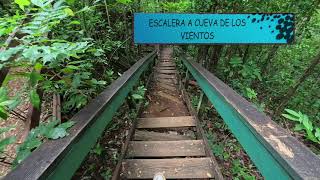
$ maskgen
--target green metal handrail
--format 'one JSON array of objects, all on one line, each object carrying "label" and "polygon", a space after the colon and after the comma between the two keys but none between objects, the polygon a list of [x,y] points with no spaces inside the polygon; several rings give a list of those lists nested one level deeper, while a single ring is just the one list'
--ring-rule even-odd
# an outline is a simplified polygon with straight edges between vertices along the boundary
[{"label": "green metal handrail", "polygon": [[105,90],[74,116],[71,120],[77,123],[70,129],[70,133],[67,137],[57,140],[51,140],[43,144],[37,149],[3,179],[10,180],[33,179],[55,179],[57,180],[70,179],[74,173],[79,167],[89,151],[95,144],[107,126],[111,121],[113,116],[117,110],[123,103],[128,94],[139,81],[141,74],[149,68],[156,56],[156,51],[153,51],[136,63],[119,78],[109,86]]},{"label": "green metal handrail", "polygon": [[318,156],[313,153],[304,145],[295,138],[291,136],[289,132],[282,128],[270,119],[271,118],[260,112],[255,108],[253,104],[247,101],[215,76],[197,63],[185,57],[182,60],[187,69],[186,77],[188,76],[188,72],[190,72],[204,93],[208,98],[236,138],[240,143],[251,159],[265,178],[274,180],[277,179],[281,180],[290,179],[320,179],[320,160]]}]

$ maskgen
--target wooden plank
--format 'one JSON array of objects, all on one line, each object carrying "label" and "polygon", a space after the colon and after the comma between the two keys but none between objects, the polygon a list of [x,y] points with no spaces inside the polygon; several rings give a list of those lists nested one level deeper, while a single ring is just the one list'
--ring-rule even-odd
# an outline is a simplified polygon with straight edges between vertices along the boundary
[{"label": "wooden plank", "polygon": [[160,83],[160,82],[156,84],[163,88],[171,91],[176,91],[176,89],[175,85],[171,85],[163,83]]},{"label": "wooden plank", "polygon": [[161,58],[160,62],[172,62],[173,60],[173,58]]},{"label": "wooden plank", "polygon": [[173,63],[158,63],[158,65],[156,66],[161,67],[175,67],[175,64]]},{"label": "wooden plank", "polygon": [[157,81],[161,83],[170,84],[176,85],[177,84],[177,80],[173,79],[166,79],[157,77],[156,80]]},{"label": "wooden plank", "polygon": [[205,156],[205,152],[203,142],[202,140],[182,140],[178,141],[131,141],[129,144],[129,148],[127,153],[127,157],[180,157],[201,156]]},{"label": "wooden plank", "polygon": [[189,127],[196,126],[196,123],[193,117],[191,116],[181,116],[177,117],[168,117],[150,118],[139,118],[138,125],[137,123],[137,128],[160,128],[179,127]]},{"label": "wooden plank", "polygon": [[163,74],[175,74],[178,72],[176,70],[172,70],[160,69],[156,69],[157,72]]},{"label": "wooden plank", "polygon": [[163,173],[166,179],[186,179],[213,178],[214,175],[213,168],[210,158],[182,158],[180,159],[129,159],[123,162],[123,172],[125,177],[129,179],[152,179],[156,173]]},{"label": "wooden plank", "polygon": [[167,133],[163,133],[151,131],[143,131],[137,130],[134,135],[134,140],[147,141],[169,141],[186,140],[194,140],[195,138],[190,136],[180,135]]},{"label": "wooden plank", "polygon": [[182,100],[175,96],[173,96],[165,92],[159,91],[158,90],[157,95],[166,99],[170,101],[172,101],[178,104],[182,104],[184,102]]},{"label": "wooden plank", "polygon": [[175,63],[173,62],[159,62],[158,65],[171,65],[175,66]]},{"label": "wooden plank", "polygon": [[162,67],[158,66],[157,68],[156,66],[156,69],[161,70],[176,70],[175,66],[173,66],[169,67],[171,66],[167,67],[166,66]]},{"label": "wooden plank", "polygon": [[155,74],[156,79],[157,78],[170,79],[176,79],[176,76],[174,75],[162,74],[156,73],[158,74]]}]

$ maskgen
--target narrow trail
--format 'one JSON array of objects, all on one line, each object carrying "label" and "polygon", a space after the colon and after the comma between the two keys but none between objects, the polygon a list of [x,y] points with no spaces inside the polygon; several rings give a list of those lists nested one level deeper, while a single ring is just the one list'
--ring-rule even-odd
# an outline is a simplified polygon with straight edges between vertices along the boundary
[{"label": "narrow trail", "polygon": [[168,47],[161,50],[159,61],[156,65],[152,86],[148,93],[149,104],[145,109],[141,116],[138,120],[134,135],[129,143],[127,152],[125,158],[122,163],[122,171],[120,175],[122,179],[152,179],[156,173],[161,173],[168,179],[206,179],[213,178],[214,174],[212,159],[207,154],[205,148],[204,141],[197,136],[196,119],[190,115],[187,108],[177,87],[177,71],[172,56],[173,52],[172,48]]}]

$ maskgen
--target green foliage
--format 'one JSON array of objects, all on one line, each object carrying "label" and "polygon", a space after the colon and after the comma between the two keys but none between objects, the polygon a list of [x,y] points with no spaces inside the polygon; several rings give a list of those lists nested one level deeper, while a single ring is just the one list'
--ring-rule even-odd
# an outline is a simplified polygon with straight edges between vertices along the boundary
[{"label": "green foliage", "polygon": [[16,107],[20,102],[21,101],[17,98],[11,98],[11,100],[8,96],[8,92],[5,87],[0,87],[0,119],[6,119],[8,118],[8,114],[12,109],[16,108]]},{"label": "green foliage", "polygon": [[122,4],[126,5],[133,2],[131,1],[133,0],[116,0],[117,2]]},{"label": "green foliage", "polygon": [[191,103],[194,108],[197,108],[200,97],[196,95],[192,95],[191,98]]},{"label": "green foliage", "polygon": [[38,109],[40,108],[40,98],[38,94],[35,89],[34,89],[30,91],[30,100],[33,106]]},{"label": "green foliage", "polygon": [[250,175],[245,167],[244,169],[243,166],[240,161],[241,160],[237,159],[232,161],[232,172],[235,178],[234,179],[240,180],[238,179],[254,180],[256,179],[255,176]]},{"label": "green foliage", "polygon": [[103,180],[107,180],[111,179],[112,175],[112,170],[108,168],[108,169],[101,174],[101,176],[105,179]]},{"label": "green foliage", "polygon": [[[223,130],[228,131],[227,129],[223,127],[225,123],[215,122],[214,126],[215,130],[211,131],[211,130],[206,131],[206,134],[208,141],[209,146],[214,155],[225,164],[231,164],[231,169],[228,165],[228,169],[225,171],[230,171],[232,174],[234,179],[255,179],[255,177],[252,173],[252,165],[246,165],[241,161],[237,155],[240,154],[241,148],[240,144],[236,142],[233,138],[234,137],[223,136],[225,135],[219,134],[222,132],[216,132],[218,128],[219,129],[225,129]],[[223,140],[222,142],[221,137],[222,135]],[[208,127],[204,127],[205,129]]]},{"label": "green foliage", "polygon": [[257,94],[253,89],[249,88],[245,88],[245,93],[246,97],[248,97],[250,99],[256,99],[257,98]]},{"label": "green foliage", "polygon": [[[0,154],[2,154],[7,146],[15,142],[16,141],[16,137],[12,136],[11,137],[7,137],[7,138],[0,139]],[[0,135],[1,135],[6,132],[12,129],[14,127],[3,127],[5,128],[0,128]]]},{"label": "green foliage", "polygon": [[67,130],[68,129],[74,125],[74,121],[70,121],[60,124],[60,120],[54,120],[47,123],[40,123],[40,125],[30,131],[26,139],[17,149],[17,155],[13,163],[13,166],[15,166],[25,159],[33,151],[37,148],[47,139],[53,139],[53,140],[57,139],[62,138],[68,135]]},{"label": "green foliage", "polygon": [[287,114],[282,114],[283,118],[284,116],[285,118],[295,122],[295,126],[294,131],[303,131],[305,134],[306,138],[314,142],[319,143],[320,143],[320,128],[318,127],[314,127],[313,123],[312,122],[307,115],[304,114],[299,111],[299,112],[289,109],[285,109],[285,112],[286,110]]},{"label": "green foliage", "polygon": [[189,0],[179,0],[179,2],[168,2],[168,1],[161,3],[161,7],[162,7],[164,11],[169,12],[187,12],[192,9],[191,8],[192,2]]},{"label": "green foliage", "polygon": [[145,91],[148,90],[143,86],[145,85],[141,85],[140,87],[139,85],[135,91],[134,90],[131,96],[134,100],[143,100],[144,98]]},{"label": "green foliage", "polygon": [[24,9],[25,6],[29,6],[30,5],[30,1],[28,0],[15,0],[14,2],[19,5],[19,6],[23,11]]},{"label": "green foliage", "polygon": [[[12,16],[8,16],[2,17],[0,19],[0,37],[8,35],[17,27],[23,18],[25,18],[25,16],[18,13]],[[2,58],[1,59],[2,61]]]},{"label": "green foliage", "polygon": [[98,155],[102,155],[101,154],[103,150],[103,149],[100,144],[101,143],[97,143],[96,145],[92,150],[92,152]]},{"label": "green foliage", "polygon": [[[5,48],[0,53],[0,67],[15,68],[26,72],[18,72],[12,71],[5,80],[0,90],[0,117],[5,119],[22,101],[27,100],[35,107],[39,109],[40,105],[52,100],[45,95],[59,94],[62,101],[62,117],[67,118],[73,115],[119,76],[139,58],[136,58],[137,46],[133,47],[130,39],[132,32],[132,13],[137,10],[137,3],[131,0],[103,1],[98,0],[93,2],[89,1],[78,2],[73,0],[54,1],[50,0],[14,0],[7,11],[2,11],[2,5],[0,14],[5,16],[0,18],[0,46]],[[48,139],[59,139],[69,134],[65,131],[74,124],[65,123],[61,124],[54,121],[47,123],[41,123],[40,126],[30,131],[26,141],[17,148],[17,155],[14,164],[18,164],[43,142]],[[14,97],[7,97],[8,83],[16,78],[23,78],[27,81]],[[140,85],[133,93],[133,99],[137,102],[142,102],[146,89]],[[19,43],[12,47],[6,47],[5,41],[14,30],[18,30],[18,35],[13,38]],[[107,20],[106,11],[104,7],[109,8],[110,24]],[[3,147],[11,143],[13,139],[5,139]],[[42,91],[45,96],[41,97],[36,93]],[[113,160],[116,160],[118,155],[114,153]],[[94,153],[101,153],[97,147]],[[115,124],[115,128],[120,125]]]}]

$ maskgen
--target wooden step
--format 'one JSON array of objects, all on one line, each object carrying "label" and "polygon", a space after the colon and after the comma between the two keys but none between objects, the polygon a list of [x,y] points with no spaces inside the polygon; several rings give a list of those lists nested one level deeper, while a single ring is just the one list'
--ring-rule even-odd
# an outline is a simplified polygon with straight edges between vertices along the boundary
[{"label": "wooden step", "polygon": [[177,84],[177,80],[175,79],[166,79],[158,77],[157,76],[156,81],[157,81],[161,83],[169,84],[176,85]]},{"label": "wooden step", "polygon": [[143,131],[137,130],[134,135],[133,139],[137,141],[169,141],[186,140],[194,140],[195,138],[190,136],[174,134],[167,133],[163,133],[151,131]]},{"label": "wooden step", "polygon": [[165,89],[172,91],[176,91],[177,90],[175,86],[176,85],[171,85],[163,83],[158,82],[157,85]]},{"label": "wooden step", "polygon": [[180,157],[201,156],[205,156],[205,151],[204,147],[203,142],[202,140],[183,140],[179,141],[130,141],[129,144],[127,153],[127,157]]},{"label": "wooden step", "polygon": [[164,62],[160,62],[160,64],[159,62],[157,66],[162,67],[175,67],[175,64],[174,63]]},{"label": "wooden step", "polygon": [[164,58],[159,61],[161,62],[173,62],[173,59],[171,58]]},{"label": "wooden step", "polygon": [[175,63],[173,62],[159,62],[158,65],[175,65]]},{"label": "wooden step", "polygon": [[175,102],[175,103],[179,104],[183,104],[183,101],[180,99],[178,98],[180,97],[175,95],[175,96],[169,94],[169,93],[161,91],[157,91],[156,94],[156,95],[166,99],[169,101]]},{"label": "wooden step", "polygon": [[137,125],[137,128],[162,128],[181,127],[189,127],[196,126],[196,122],[194,118],[191,116],[180,116],[178,117],[167,117],[149,118],[139,118]]},{"label": "wooden step", "polygon": [[155,69],[162,70],[174,70],[177,69],[173,66],[169,67],[171,66],[167,67],[166,66],[164,67],[158,67]]},{"label": "wooden step", "polygon": [[153,179],[153,176],[157,173],[163,173],[166,179],[195,179],[210,178],[214,178],[213,165],[210,158],[182,158],[180,159],[129,159],[124,161],[122,165],[123,169],[123,177],[130,179]]},{"label": "wooden step", "polygon": [[163,74],[175,74],[178,72],[176,70],[172,70],[160,69],[156,69],[156,72]]},{"label": "wooden step", "polygon": [[157,78],[170,79],[176,79],[176,76],[175,75],[171,75],[165,74],[156,73],[155,76]]}]

